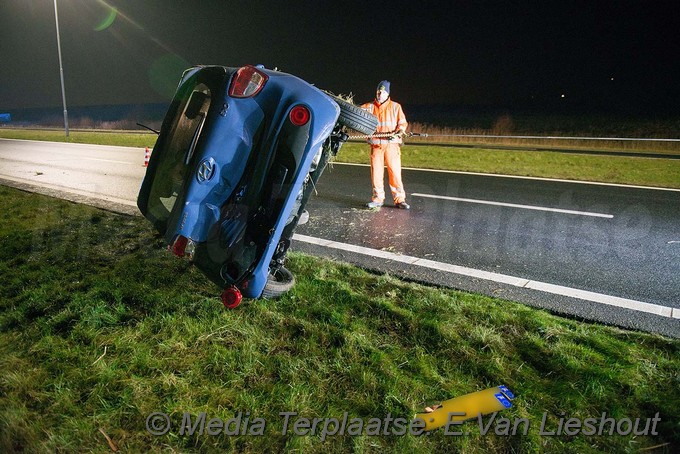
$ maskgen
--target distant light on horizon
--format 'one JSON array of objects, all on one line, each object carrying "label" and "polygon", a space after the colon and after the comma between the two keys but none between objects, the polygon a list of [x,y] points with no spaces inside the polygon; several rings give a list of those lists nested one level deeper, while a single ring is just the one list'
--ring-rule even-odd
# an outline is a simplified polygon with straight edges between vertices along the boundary
[{"label": "distant light on horizon", "polygon": [[567,96],[565,94],[561,94],[561,98],[565,98]]}]

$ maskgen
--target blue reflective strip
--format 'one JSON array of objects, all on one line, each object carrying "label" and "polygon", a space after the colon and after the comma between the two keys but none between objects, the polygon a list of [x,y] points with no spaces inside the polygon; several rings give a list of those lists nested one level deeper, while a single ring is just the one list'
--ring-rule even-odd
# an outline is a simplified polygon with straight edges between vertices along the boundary
[{"label": "blue reflective strip", "polygon": [[500,403],[506,408],[510,408],[512,407],[512,403],[501,393],[498,393],[494,395]]},{"label": "blue reflective strip", "polygon": [[499,388],[502,393],[509,399],[514,399],[515,397],[514,393],[508,388],[504,385],[500,385]]}]

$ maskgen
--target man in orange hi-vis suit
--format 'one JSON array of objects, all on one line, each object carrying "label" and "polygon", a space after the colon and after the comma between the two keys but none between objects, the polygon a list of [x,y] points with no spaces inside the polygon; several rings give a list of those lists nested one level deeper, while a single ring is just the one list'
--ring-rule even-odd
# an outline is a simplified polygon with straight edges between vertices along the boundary
[{"label": "man in orange hi-vis suit", "polygon": [[385,80],[378,84],[375,101],[364,104],[360,107],[376,116],[379,122],[375,133],[394,133],[391,137],[376,138],[372,137],[368,141],[371,146],[371,175],[373,191],[371,202],[366,205],[370,208],[382,207],[385,198],[384,181],[384,166],[387,165],[390,188],[395,206],[402,209],[411,209],[406,202],[406,196],[401,175],[401,153],[400,146],[408,124],[400,104],[391,100],[390,95],[390,82]]}]

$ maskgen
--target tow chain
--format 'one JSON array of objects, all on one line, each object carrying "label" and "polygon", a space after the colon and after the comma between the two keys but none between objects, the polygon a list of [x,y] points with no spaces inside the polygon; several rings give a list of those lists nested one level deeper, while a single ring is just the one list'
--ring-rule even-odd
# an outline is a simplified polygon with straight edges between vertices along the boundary
[{"label": "tow chain", "polygon": [[[393,133],[377,133],[375,134],[365,135],[349,136],[348,139],[358,139],[379,138],[391,138],[397,136]],[[400,137],[405,138],[414,136],[421,137],[428,137],[428,134],[410,132],[403,134]]]},{"label": "tow chain", "polygon": [[[523,136],[501,135],[477,134],[436,134],[416,133],[410,132],[400,136],[404,138],[415,136],[416,137],[446,137],[469,138],[494,139],[533,139],[556,140],[613,141],[628,141],[651,142],[680,142],[680,138],[636,138],[614,137],[592,137],[570,136]],[[394,133],[376,133],[378,134],[364,135],[348,136],[348,139],[387,138],[394,137]]]}]

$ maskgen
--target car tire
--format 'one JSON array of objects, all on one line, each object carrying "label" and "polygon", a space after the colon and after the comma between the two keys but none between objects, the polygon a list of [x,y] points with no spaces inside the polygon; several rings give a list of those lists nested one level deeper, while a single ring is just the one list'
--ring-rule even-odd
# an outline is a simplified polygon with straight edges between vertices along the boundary
[{"label": "car tire", "polygon": [[340,106],[340,114],[338,118],[338,123],[348,127],[363,134],[370,134],[374,133],[378,125],[378,119],[372,114],[364,110],[360,107],[350,103],[338,97],[332,95],[328,95]]},{"label": "car tire", "polygon": [[277,298],[281,296],[292,288],[295,282],[294,276],[289,270],[282,266],[272,273],[271,270],[262,293],[262,297],[272,299]]}]

